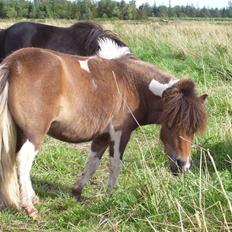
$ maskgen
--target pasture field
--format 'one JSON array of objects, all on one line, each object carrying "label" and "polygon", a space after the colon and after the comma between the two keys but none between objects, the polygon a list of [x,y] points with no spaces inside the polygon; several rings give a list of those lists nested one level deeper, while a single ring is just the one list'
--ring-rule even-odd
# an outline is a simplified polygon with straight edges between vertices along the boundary
[{"label": "pasture field", "polygon": [[[205,135],[196,137],[193,145],[193,169],[184,176],[174,176],[169,172],[168,162],[159,139],[159,126],[149,126],[143,127],[134,132],[124,156],[124,164],[118,185],[111,196],[107,195],[106,190],[108,175],[108,154],[106,153],[97,172],[85,188],[83,193],[87,198],[83,203],[77,203],[70,193],[77,174],[81,173],[88,154],[89,143],[76,146],[63,143],[47,137],[35,161],[32,172],[32,179],[34,187],[40,198],[40,202],[37,207],[39,211],[39,216],[35,222],[21,213],[5,210],[0,212],[0,231],[79,231],[83,232],[96,231],[123,231],[127,232],[136,231],[146,232],[151,231],[232,231],[232,22],[203,21],[199,22],[190,21],[154,22],[124,22],[120,21],[102,23],[105,28],[113,30],[119,34],[137,56],[144,60],[155,64],[162,69],[180,78],[189,77],[197,83],[199,93],[208,93],[207,105],[209,118],[207,131]],[[48,23],[59,25],[72,24],[68,21],[48,21]],[[14,21],[5,21],[0,23],[1,28],[8,26]]]}]

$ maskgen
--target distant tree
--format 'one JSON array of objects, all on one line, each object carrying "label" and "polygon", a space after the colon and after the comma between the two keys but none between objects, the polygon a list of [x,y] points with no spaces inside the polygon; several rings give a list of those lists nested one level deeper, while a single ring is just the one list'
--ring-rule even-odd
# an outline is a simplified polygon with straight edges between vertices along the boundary
[{"label": "distant tree", "polygon": [[120,18],[120,13],[121,15],[120,9],[118,5],[116,5],[113,9],[112,13],[112,17],[119,18]]},{"label": "distant tree", "polygon": [[133,20],[137,19],[138,17],[138,13],[136,8],[136,4],[135,0],[131,0],[133,1],[130,1],[127,9],[128,11],[128,19]]},{"label": "distant tree", "polygon": [[128,20],[128,7],[127,3],[123,0],[119,3],[120,15],[120,19],[127,20]]},{"label": "distant tree", "polygon": [[210,17],[211,16],[210,13],[209,8],[208,10],[205,6],[202,10],[201,8],[201,13],[202,17]]},{"label": "distant tree", "polygon": [[224,7],[222,10],[221,8],[221,15],[223,18],[227,17],[227,11]]},{"label": "distant tree", "polygon": [[227,11],[227,17],[232,18],[232,7],[230,7]]},{"label": "distant tree", "polygon": [[232,8],[232,1],[230,1],[232,0],[228,1],[228,7],[231,8]]},{"label": "distant tree", "polygon": [[2,2],[0,2],[0,18],[5,18],[6,16],[5,8],[4,7],[4,3]]},{"label": "distant tree", "polygon": [[116,2],[115,1],[107,0],[100,0],[98,3],[97,12],[98,10],[98,17],[102,17],[104,13],[106,15],[108,16],[106,17],[112,17],[113,15],[113,9],[115,8],[116,4]]},{"label": "distant tree", "polygon": [[155,0],[152,6],[147,3],[141,5],[137,8],[135,0],[132,0],[128,3],[123,0],[119,2],[116,0],[77,0],[73,1],[67,0],[31,0],[33,1],[25,0],[0,0],[0,18],[16,18],[14,17],[23,18],[56,18],[79,19],[92,19],[97,17],[127,19],[133,20],[138,19],[145,19],[152,16],[161,17],[215,17],[213,18],[222,17],[228,17],[232,18],[232,0],[228,0],[228,7],[221,9],[216,8],[212,9],[195,7],[192,5],[182,6],[166,7],[168,6],[157,6]]},{"label": "distant tree", "polygon": [[17,13],[14,7],[11,7],[9,5],[6,9],[6,17],[9,18],[16,18],[17,17]]},{"label": "distant tree", "polygon": [[168,7],[164,5],[160,6],[158,8],[158,16],[161,17],[168,17]]}]

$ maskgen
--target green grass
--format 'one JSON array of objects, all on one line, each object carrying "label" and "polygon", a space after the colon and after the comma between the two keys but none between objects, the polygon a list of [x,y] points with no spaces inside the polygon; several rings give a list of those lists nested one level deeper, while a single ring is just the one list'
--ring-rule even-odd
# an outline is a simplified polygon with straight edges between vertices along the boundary
[{"label": "green grass", "polygon": [[88,145],[77,147],[66,144],[47,138],[33,166],[32,177],[35,190],[40,197],[41,201],[37,207],[39,211],[39,216],[37,220],[33,221],[23,214],[9,210],[0,212],[0,230],[8,231],[128,231],[232,231],[232,212],[230,208],[232,201],[232,64],[232,33],[230,24],[219,24],[211,22],[183,22],[179,21],[163,25],[155,23],[148,23],[132,24],[121,22],[105,23],[105,27],[117,31],[137,56],[146,61],[150,62],[180,78],[187,77],[192,78],[197,84],[199,93],[208,93],[207,107],[209,116],[207,134],[195,138],[193,152],[193,170],[186,175],[175,177],[169,171],[167,159],[163,151],[162,145],[159,140],[159,126],[147,126],[135,131],[125,153],[124,166],[117,187],[111,196],[107,195],[106,190],[108,175],[108,154],[106,153],[97,172],[85,188],[83,193],[88,199],[82,203],[77,203],[71,195],[70,190],[77,175],[81,172],[88,154]]}]

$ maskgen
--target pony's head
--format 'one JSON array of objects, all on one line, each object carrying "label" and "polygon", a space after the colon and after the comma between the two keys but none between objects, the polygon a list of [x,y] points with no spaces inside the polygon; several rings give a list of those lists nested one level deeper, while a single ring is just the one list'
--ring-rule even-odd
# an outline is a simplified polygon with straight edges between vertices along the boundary
[{"label": "pony's head", "polygon": [[207,115],[205,107],[204,102],[208,95],[197,96],[195,89],[194,81],[188,80],[180,80],[164,91],[162,95],[162,105],[163,109],[161,117],[161,130],[160,137],[164,145],[166,152],[170,159],[170,166],[173,173],[177,175],[178,171],[183,172],[188,171],[191,167],[192,162],[191,155],[191,148],[192,142],[194,135],[198,132],[203,132],[206,126],[207,119]]}]

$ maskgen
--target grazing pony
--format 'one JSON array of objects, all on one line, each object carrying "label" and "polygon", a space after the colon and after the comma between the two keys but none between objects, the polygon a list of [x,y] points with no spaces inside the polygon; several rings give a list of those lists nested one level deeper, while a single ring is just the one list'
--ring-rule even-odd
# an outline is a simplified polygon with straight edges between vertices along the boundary
[{"label": "grazing pony", "polygon": [[26,211],[29,216],[34,217],[38,211],[33,205],[39,201],[33,189],[30,178],[30,172],[33,161],[46,134],[63,141],[78,143],[92,140],[91,151],[82,175],[77,180],[73,189],[73,193],[79,200],[84,185],[96,170],[105,150],[109,146],[110,159],[108,188],[110,192],[115,185],[120,172],[120,166],[124,151],[132,132],[138,125],[155,124],[161,124],[161,139],[164,143],[165,149],[170,159],[171,167],[174,173],[179,169],[184,172],[191,167],[191,142],[195,133],[204,129],[207,117],[204,105],[205,95],[197,96],[194,82],[190,80],[177,80],[170,76],[163,73],[152,65],[138,60],[132,55],[127,47],[120,47],[112,40],[106,38],[99,40],[100,50],[96,56],[84,57],[64,54],[50,50],[35,48],[28,48],[17,51],[4,60],[0,69],[0,123],[1,150],[0,159],[0,196],[3,203]]},{"label": "grazing pony", "polygon": [[56,27],[54,26],[28,22],[21,22],[13,25],[7,29],[0,31],[0,61],[7,56],[13,52],[19,49],[29,47],[37,47],[50,49],[70,54],[85,56],[95,55],[99,48],[98,43],[98,39],[103,38],[109,38],[113,40],[120,46],[125,46],[125,44],[113,33],[111,31],[105,30],[99,25],[95,23],[87,22],[80,22],[66,28]]}]

